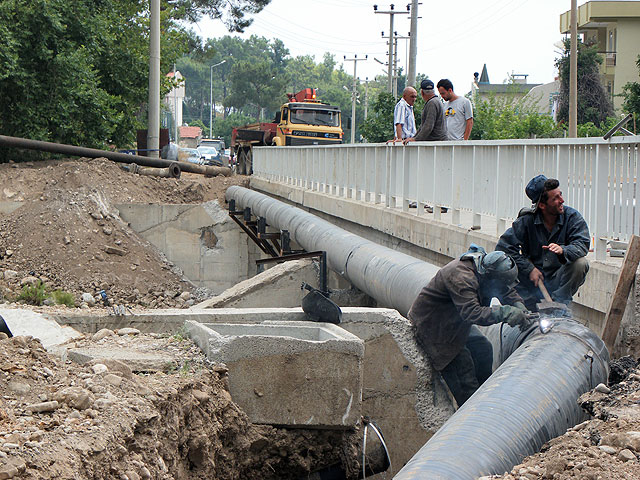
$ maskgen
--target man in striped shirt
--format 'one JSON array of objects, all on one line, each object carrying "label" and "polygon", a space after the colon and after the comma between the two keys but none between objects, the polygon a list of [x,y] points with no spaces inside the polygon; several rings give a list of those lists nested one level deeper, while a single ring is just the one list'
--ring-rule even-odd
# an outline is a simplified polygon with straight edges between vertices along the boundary
[{"label": "man in striped shirt", "polygon": [[417,90],[409,86],[404,89],[402,98],[397,103],[394,110],[394,129],[395,135],[393,142],[405,140],[403,139],[414,137],[416,133],[416,127],[413,106],[417,98]]}]

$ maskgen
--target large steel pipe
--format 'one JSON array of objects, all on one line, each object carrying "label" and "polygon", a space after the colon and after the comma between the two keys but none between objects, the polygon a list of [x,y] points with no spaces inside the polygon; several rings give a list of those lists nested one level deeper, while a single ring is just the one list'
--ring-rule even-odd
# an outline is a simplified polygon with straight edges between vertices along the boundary
[{"label": "large steel pipe", "polygon": [[418,479],[443,480],[474,480],[483,475],[502,474],[521,462],[523,458],[536,452],[549,440],[565,433],[567,429],[584,420],[587,416],[577,403],[577,398],[583,393],[606,381],[608,376],[608,353],[601,339],[583,325],[567,319],[555,319],[559,323],[549,332],[543,335],[536,325],[523,335],[519,330],[508,327],[492,326],[488,335],[494,346],[494,355],[498,360],[507,358],[493,374],[414,456],[393,479],[400,480]]},{"label": "large steel pipe", "polygon": [[[549,332],[543,335],[536,326],[523,333],[506,325],[495,325],[484,330],[494,346],[497,369],[490,378],[445,424],[394,478],[401,479],[464,480],[509,470],[526,456],[537,452],[543,443],[563,433],[582,419],[584,414],[576,401],[579,395],[608,378],[608,353],[602,341],[587,328],[571,320],[556,319],[557,325]],[[238,207],[250,207],[254,214],[266,218],[268,224],[276,228],[289,230],[291,237],[307,250],[325,250],[330,267],[382,304],[393,307],[405,316],[421,289],[438,271],[437,267],[369,241],[339,228],[311,214],[262,194],[234,185],[227,190],[226,197],[235,200]]]},{"label": "large steel pipe", "polygon": [[242,187],[232,186],[227,189],[226,199],[235,199],[237,206],[250,207],[254,215],[265,217],[269,225],[282,230],[288,230],[292,238],[308,251],[326,251],[329,267],[343,276],[359,289],[373,297],[382,305],[394,308],[403,315],[407,314],[414,300],[420,291],[438,271],[438,267],[410,256],[376,244],[335,226],[330,223],[311,214],[262,194]]},{"label": "large steel pipe", "polygon": [[161,168],[165,168],[169,167],[173,164],[177,164],[182,172],[196,173],[211,176],[221,175],[228,176],[232,173],[229,168],[200,165],[186,162],[178,162],[116,152],[107,151],[96,149],[28,139],[0,135],[0,145],[7,147],[28,149],[81,157],[96,158],[106,158],[113,161],[127,164],[134,163],[143,166]]}]

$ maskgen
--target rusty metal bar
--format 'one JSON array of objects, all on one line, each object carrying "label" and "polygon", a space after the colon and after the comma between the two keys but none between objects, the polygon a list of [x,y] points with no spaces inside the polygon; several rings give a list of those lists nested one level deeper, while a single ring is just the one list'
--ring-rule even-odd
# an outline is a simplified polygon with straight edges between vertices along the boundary
[{"label": "rusty metal bar", "polygon": [[259,268],[268,263],[281,263],[287,261],[308,258],[319,257],[320,268],[319,283],[322,292],[327,292],[327,255],[325,251],[314,251],[312,252],[308,252],[283,255],[276,257],[264,259],[256,260],[256,264]]}]

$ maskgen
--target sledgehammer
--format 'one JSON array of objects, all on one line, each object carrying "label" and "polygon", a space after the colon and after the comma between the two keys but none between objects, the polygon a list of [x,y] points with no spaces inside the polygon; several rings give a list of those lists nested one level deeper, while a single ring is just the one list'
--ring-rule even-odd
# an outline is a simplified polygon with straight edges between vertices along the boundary
[{"label": "sledgehammer", "polygon": [[546,288],[542,280],[539,279],[538,286],[544,298],[545,299],[536,304],[538,311],[544,314],[548,315],[552,315],[557,314],[562,315],[567,312],[567,307],[565,304],[553,301]]}]

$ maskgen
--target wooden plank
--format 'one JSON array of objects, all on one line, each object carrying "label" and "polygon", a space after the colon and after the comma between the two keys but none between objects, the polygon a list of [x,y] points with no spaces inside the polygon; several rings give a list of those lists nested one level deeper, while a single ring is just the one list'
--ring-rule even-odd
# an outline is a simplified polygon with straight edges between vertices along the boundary
[{"label": "wooden plank", "polygon": [[640,260],[640,237],[633,234],[624,258],[621,270],[605,320],[604,326],[601,337],[605,343],[610,353],[612,353],[630,292]]}]

